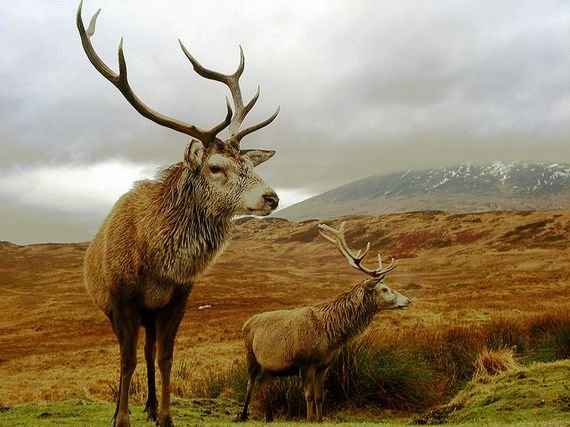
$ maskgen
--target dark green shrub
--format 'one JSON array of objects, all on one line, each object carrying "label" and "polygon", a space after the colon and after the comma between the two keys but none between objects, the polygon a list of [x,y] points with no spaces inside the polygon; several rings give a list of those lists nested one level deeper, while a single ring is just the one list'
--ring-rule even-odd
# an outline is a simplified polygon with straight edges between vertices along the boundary
[{"label": "dark green shrub", "polygon": [[553,361],[553,360],[570,358],[570,312],[566,311],[561,311],[538,316],[532,320],[530,327],[530,338],[533,344],[533,353],[531,358],[542,361]]},{"label": "dark green shrub", "polygon": [[359,405],[366,405],[370,404],[393,409],[408,409],[424,407],[433,402],[433,396],[430,390],[433,385],[433,370],[418,354],[396,345],[388,345],[384,342],[376,339],[376,334],[369,334],[362,339],[344,347],[331,368],[326,384],[327,400],[336,403],[349,402]]}]

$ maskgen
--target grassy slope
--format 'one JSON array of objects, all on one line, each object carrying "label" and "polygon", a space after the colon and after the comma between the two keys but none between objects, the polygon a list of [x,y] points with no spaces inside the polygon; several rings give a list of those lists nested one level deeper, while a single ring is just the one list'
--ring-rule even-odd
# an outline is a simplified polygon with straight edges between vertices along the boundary
[{"label": "grassy slope", "polygon": [[522,422],[533,422],[537,420],[548,420],[555,425],[565,424],[570,426],[570,359],[551,363],[538,363],[482,381],[471,384],[463,390],[450,402],[449,406],[461,408],[450,414],[448,418],[449,422],[455,422],[479,420],[480,422],[491,423],[498,419],[515,424]]},{"label": "grassy slope", "polygon": [[[448,405],[421,418],[425,422],[446,422],[450,425],[467,426],[478,426],[487,425],[570,426],[570,360],[549,363],[538,363],[470,384],[453,399]],[[22,405],[11,408],[3,408],[0,414],[0,426],[108,426],[110,417],[114,410],[114,405],[106,403],[96,403],[77,400],[43,405]],[[187,400],[181,399],[175,401],[174,412],[178,426],[203,425],[228,426],[236,425],[231,421],[239,411],[239,403],[231,400],[217,399],[197,399]],[[377,421],[360,417],[351,419],[343,415],[335,420],[326,422],[322,426],[375,425]],[[153,425],[146,421],[141,406],[134,406],[132,410],[131,419],[135,425]],[[383,426],[409,424],[409,419],[401,418],[382,421]],[[278,422],[274,425],[287,426],[299,425],[295,422]],[[259,420],[245,425],[263,425]]]},{"label": "grassy slope", "polygon": [[429,412],[418,418],[419,424],[448,423],[454,425],[487,425],[491,426],[499,424],[512,425],[531,425],[570,426],[570,360],[563,360],[550,363],[536,363],[492,377],[485,377],[476,382],[472,382],[455,396],[448,404]]}]

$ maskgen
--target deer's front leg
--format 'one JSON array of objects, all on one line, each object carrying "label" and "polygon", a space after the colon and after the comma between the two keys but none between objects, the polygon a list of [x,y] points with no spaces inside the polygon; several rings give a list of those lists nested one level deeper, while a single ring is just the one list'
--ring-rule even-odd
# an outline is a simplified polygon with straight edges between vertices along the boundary
[{"label": "deer's front leg", "polygon": [[147,369],[148,389],[148,395],[144,411],[147,415],[147,420],[156,421],[158,417],[158,403],[156,395],[155,374],[156,344],[156,320],[154,315],[150,315],[146,320],[144,325],[146,330],[145,357]]},{"label": "deer's front leg", "polygon": [[315,371],[315,367],[309,366],[311,367],[303,368],[301,370],[301,375],[306,403],[307,418],[307,422],[312,422],[314,418],[314,391]]}]

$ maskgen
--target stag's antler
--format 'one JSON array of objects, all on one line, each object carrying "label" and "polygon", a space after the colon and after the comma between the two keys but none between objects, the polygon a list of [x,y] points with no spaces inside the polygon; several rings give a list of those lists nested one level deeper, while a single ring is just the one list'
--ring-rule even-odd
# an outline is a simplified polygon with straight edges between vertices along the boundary
[{"label": "stag's antler", "polygon": [[[344,235],[345,222],[342,222],[338,230],[325,224],[319,224],[318,226],[320,235],[330,242],[334,244],[338,249],[347,259],[351,266],[361,271],[374,277],[383,277],[389,272],[396,268],[396,264],[393,258],[389,266],[385,268],[382,267],[381,255],[378,253],[378,261],[379,265],[377,269],[370,269],[362,265],[362,260],[366,255],[370,248],[370,242],[368,242],[366,248],[363,252],[359,249],[358,253],[354,254],[347,244]],[[326,234],[325,230],[331,233],[336,237],[332,237]]]},{"label": "stag's antler", "polygon": [[272,122],[278,114],[280,109],[279,107],[269,118],[255,125],[239,131],[240,126],[246,116],[258,100],[260,93],[260,88],[258,85],[256,93],[250,101],[244,106],[239,81],[244,69],[245,61],[243,50],[240,45],[240,63],[237,69],[233,74],[227,75],[205,68],[191,55],[179,39],[180,45],[184,53],[191,63],[195,71],[201,76],[205,78],[218,81],[227,85],[231,93],[235,109],[235,113],[229,126],[230,139],[234,139],[238,144],[244,136],[250,133],[266,126]]},{"label": "stag's antler", "polygon": [[200,140],[205,144],[209,144],[215,140],[218,133],[230,125],[230,137],[238,143],[246,135],[271,123],[278,113],[280,108],[268,119],[258,124],[238,132],[240,124],[256,102],[259,95],[259,87],[256,94],[248,104],[244,107],[238,80],[244,68],[244,59],[243,52],[240,47],[241,60],[238,69],[233,75],[225,75],[204,68],[194,59],[180,42],[183,50],[192,63],[197,73],[206,78],[221,81],[229,86],[236,109],[236,113],[232,121],[232,110],[226,97],[227,113],[225,119],[219,124],[208,130],[201,129],[194,125],[163,115],[144,104],[134,93],[127,80],[127,69],[123,51],[123,40],[121,39],[118,50],[119,64],[119,74],[116,73],[102,61],[95,51],[90,39],[95,31],[96,20],[101,9],[94,14],[87,29],[84,26],[81,14],[83,0],[81,0],[77,12],[76,20],[85,53],[95,68],[120,91],[130,104],[143,116],[161,125],[191,136]]},{"label": "stag's antler", "polygon": [[118,50],[119,66],[119,74],[117,74],[102,61],[95,51],[90,40],[95,31],[96,20],[101,10],[100,8],[93,16],[86,31],[81,16],[82,4],[81,0],[77,12],[76,20],[82,43],[85,52],[88,58],[95,68],[120,91],[130,104],[143,116],[161,125],[194,137],[206,144],[210,143],[215,140],[217,134],[229,125],[232,115],[232,110],[226,98],[227,109],[227,113],[224,121],[209,130],[204,130],[190,124],[184,122],[161,114],[147,106],[138,98],[129,85],[127,78],[127,69],[123,51],[123,40],[121,39]]}]

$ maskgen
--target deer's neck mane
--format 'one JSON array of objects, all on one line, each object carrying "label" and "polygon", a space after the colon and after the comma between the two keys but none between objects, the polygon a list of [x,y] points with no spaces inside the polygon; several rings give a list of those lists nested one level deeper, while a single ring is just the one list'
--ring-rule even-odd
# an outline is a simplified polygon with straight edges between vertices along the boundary
[{"label": "deer's neck mane", "polygon": [[162,224],[160,236],[156,236],[164,254],[163,271],[168,271],[180,280],[184,281],[189,280],[205,270],[214,261],[216,257],[224,248],[229,240],[231,227],[231,213],[219,212],[213,212],[212,207],[208,205],[208,196],[204,187],[196,177],[189,176],[189,171],[179,163],[169,167],[163,171],[159,179],[159,189],[160,195],[157,207],[160,211]]},{"label": "deer's neck mane", "polygon": [[371,322],[377,310],[372,293],[366,291],[359,283],[351,290],[338,296],[334,301],[316,306],[316,309],[322,313],[322,317],[326,334],[330,342],[331,347],[339,347],[355,336],[359,334],[365,330]]}]

